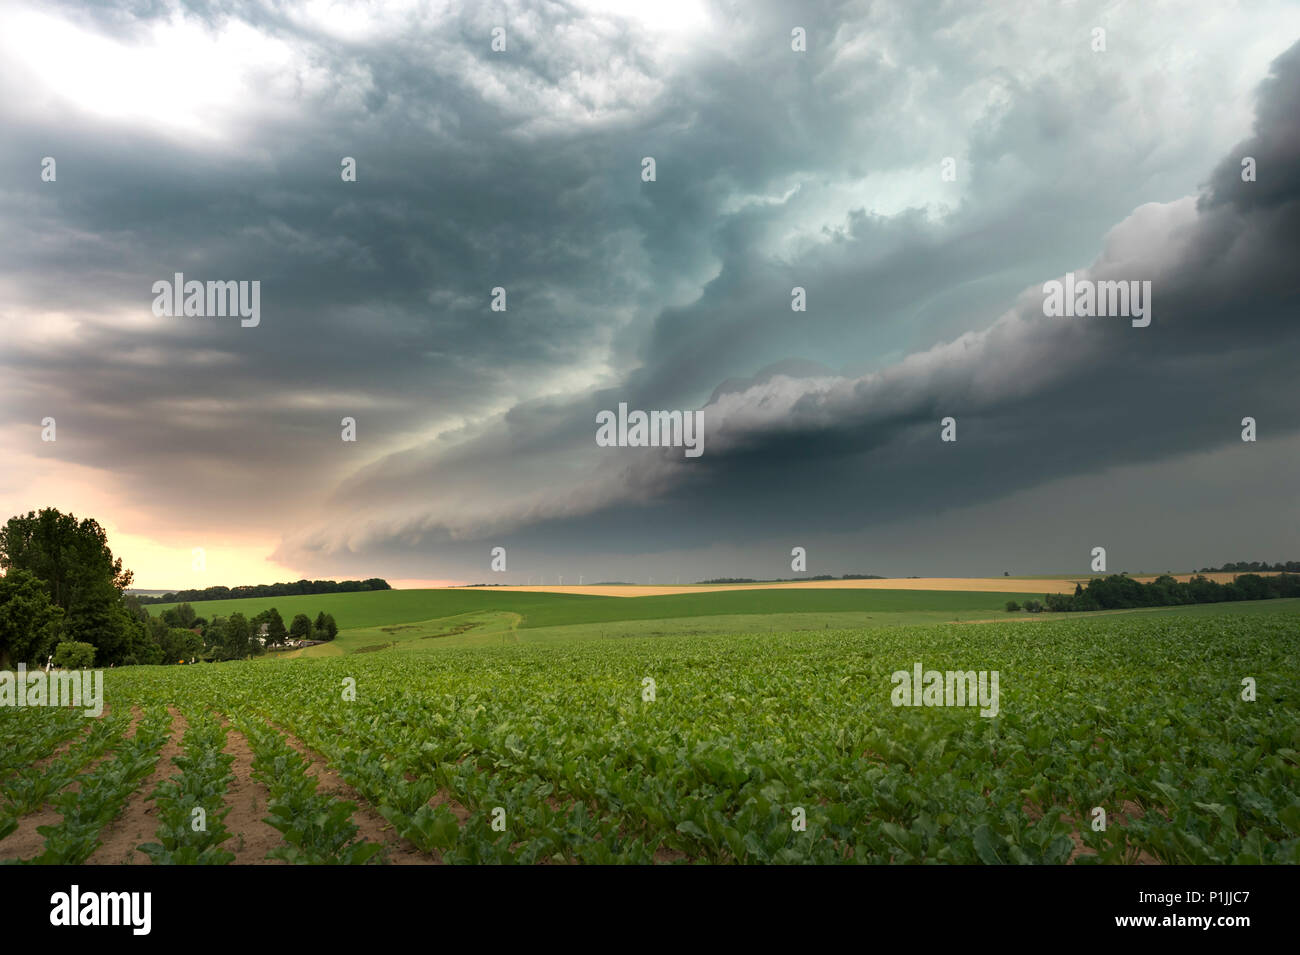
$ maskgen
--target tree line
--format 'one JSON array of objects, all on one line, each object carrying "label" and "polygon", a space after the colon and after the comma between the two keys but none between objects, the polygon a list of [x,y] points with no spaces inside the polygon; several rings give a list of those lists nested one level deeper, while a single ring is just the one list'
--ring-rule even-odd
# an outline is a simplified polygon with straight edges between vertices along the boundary
[{"label": "tree line", "polygon": [[[1031,600],[1024,603],[1023,609],[1030,612],[1076,612],[1295,597],[1300,597],[1300,575],[1281,573],[1274,576],[1264,577],[1257,574],[1244,574],[1223,585],[1199,574],[1182,583],[1169,575],[1162,575],[1145,584],[1123,574],[1091,579],[1086,588],[1077,583],[1074,594],[1046,594],[1042,601]],[[1015,601],[1007,601],[1007,612],[1018,611],[1023,608]]]},{"label": "tree line", "polygon": [[159,596],[135,595],[141,604],[177,603],[181,602],[305,595],[391,590],[389,583],[379,577],[363,580],[332,581],[326,580],[305,580],[257,585],[243,585],[234,587],[216,586],[200,589],[184,590]]},{"label": "tree line", "polygon": [[1237,562],[1229,562],[1218,568],[1202,568],[1198,573],[1231,572],[1253,572],[1257,573],[1270,572],[1279,572],[1300,573],[1300,561],[1277,562],[1272,564],[1256,561],[1252,562],[1241,561]]},{"label": "tree line", "polygon": [[[199,657],[214,661],[241,659],[264,654],[268,649],[300,641],[330,641],[336,637],[339,629],[332,615],[321,611],[313,621],[306,613],[296,614],[287,628],[278,609],[271,607],[251,617],[239,612],[233,613],[227,617],[215,616],[210,621],[198,616],[188,601],[165,610],[156,618],[151,618],[149,624],[156,634],[180,632],[190,636],[179,657],[173,656],[162,662],[188,662]],[[264,645],[261,638],[264,623],[266,627]]]}]

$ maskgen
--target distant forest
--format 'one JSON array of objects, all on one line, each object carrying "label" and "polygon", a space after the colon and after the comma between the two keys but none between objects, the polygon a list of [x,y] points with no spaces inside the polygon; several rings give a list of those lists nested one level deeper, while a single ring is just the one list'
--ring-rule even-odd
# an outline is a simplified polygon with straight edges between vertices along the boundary
[{"label": "distant forest", "polygon": [[1224,572],[1289,572],[1293,573],[1300,572],[1300,561],[1277,562],[1272,564],[1257,561],[1253,562],[1240,561],[1226,563],[1222,567],[1214,568],[1202,568],[1200,573]]},{"label": "distant forest", "polygon": [[[1183,583],[1168,575],[1162,575],[1146,585],[1121,574],[1090,580],[1086,589],[1076,584],[1075,594],[1046,594],[1043,601],[1026,601],[1023,609],[1030,612],[1079,612],[1118,609],[1300,597],[1300,576],[1281,572],[1278,576],[1263,577],[1256,574],[1238,576],[1232,583],[1222,584],[1199,575]],[[1005,605],[1008,613],[1022,609],[1014,600]]]},{"label": "distant forest", "polygon": [[371,578],[363,581],[351,580],[338,582],[326,580],[299,580],[295,582],[239,586],[232,588],[221,586],[187,590],[156,596],[139,595],[135,598],[142,604],[170,603],[264,597],[342,593],[391,590],[389,583],[381,578]]}]

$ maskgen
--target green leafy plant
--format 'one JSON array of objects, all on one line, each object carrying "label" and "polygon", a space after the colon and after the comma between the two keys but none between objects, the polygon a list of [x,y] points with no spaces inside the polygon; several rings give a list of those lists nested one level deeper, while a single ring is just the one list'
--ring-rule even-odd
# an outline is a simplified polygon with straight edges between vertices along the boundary
[{"label": "green leafy plant", "polygon": [[233,776],[229,769],[234,757],[225,753],[226,731],[209,713],[198,713],[191,718],[183,740],[184,752],[171,760],[182,772],[162,782],[152,794],[161,819],[154,842],[141,844],[138,848],[156,864],[186,864],[224,865],[234,860],[234,854],[220,846],[231,836],[223,821],[229,810],[223,803],[223,797]]},{"label": "green leafy plant", "polygon": [[[551,644],[431,648],[269,664],[119,669],[107,675],[110,700],[124,713],[131,704],[223,712],[251,742],[254,774],[272,793],[267,818],[285,837],[275,857],[315,865],[380,861],[379,846],[358,841],[352,803],[321,792],[285,733],[305,744],[420,852],[453,863],[835,863],[956,864],[1300,863],[1300,694],[1293,613],[1225,611],[1209,614],[1045,617],[1037,622],[704,636],[657,636]],[[1001,712],[989,720],[970,707],[905,707],[890,703],[891,675],[920,661],[937,670],[999,670]],[[26,756],[16,761],[0,746],[1,788],[70,731],[56,716],[0,711],[0,741],[13,741]],[[71,844],[50,857],[84,858],[76,810],[50,839]],[[133,759],[132,739],[81,780]],[[362,689],[352,701],[338,692],[345,677]],[[641,680],[652,675],[657,699],[644,701]],[[1246,675],[1256,682],[1255,700],[1241,697]],[[1106,829],[1092,829],[1095,808],[1106,813]],[[793,829],[794,809],[803,809],[804,829]],[[28,746],[18,724],[42,737]],[[98,832],[88,808],[84,826]]]},{"label": "green leafy plant", "polygon": [[357,805],[318,793],[316,780],[306,773],[308,762],[287,744],[282,735],[262,724],[245,718],[239,724],[248,738],[254,754],[253,775],[267,786],[270,793],[266,822],[283,833],[285,844],[272,849],[268,856],[292,863],[360,865],[374,860],[382,851],[382,845],[355,838],[358,828],[350,819]]}]

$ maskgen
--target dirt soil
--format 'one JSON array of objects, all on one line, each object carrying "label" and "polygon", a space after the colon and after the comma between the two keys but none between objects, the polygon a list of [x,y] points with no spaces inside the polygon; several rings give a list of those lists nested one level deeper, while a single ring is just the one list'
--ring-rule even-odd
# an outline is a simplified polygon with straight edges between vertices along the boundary
[{"label": "dirt soil", "polygon": [[283,843],[282,833],[265,822],[270,795],[266,787],[252,776],[253,753],[247,739],[223,720],[227,728],[225,752],[235,757],[230,769],[234,776],[225,793],[225,804],[231,808],[224,821],[227,828],[232,834],[221,846],[235,855],[234,864],[287,864],[282,860],[266,858],[267,852]]},{"label": "dirt soil", "polygon": [[[7,837],[0,841],[0,859],[30,859],[44,852],[45,837],[37,831],[39,827],[56,824],[61,821],[63,815],[48,802],[42,808],[19,818],[17,828]],[[80,769],[79,776],[91,772],[104,760],[113,758],[116,753],[110,752],[96,758]],[[134,735],[135,729],[143,713],[138,707],[133,707],[130,724],[123,738],[129,738]],[[74,793],[79,791],[79,782],[75,778],[64,791]],[[110,708],[106,705],[100,719],[108,715]]]},{"label": "dirt soil", "polygon": [[154,840],[158,823],[155,804],[152,795],[157,786],[178,770],[172,763],[172,758],[182,752],[181,740],[188,724],[183,715],[172,707],[167,708],[171,717],[170,734],[162,749],[154,771],[131,796],[121,814],[100,832],[101,845],[86,862],[92,865],[150,864],[149,857],[136,849],[139,844]]}]

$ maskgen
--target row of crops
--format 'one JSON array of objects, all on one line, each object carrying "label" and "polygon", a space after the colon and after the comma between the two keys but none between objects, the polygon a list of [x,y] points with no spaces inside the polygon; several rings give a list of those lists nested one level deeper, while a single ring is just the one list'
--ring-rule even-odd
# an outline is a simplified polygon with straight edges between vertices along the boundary
[{"label": "row of crops", "polygon": [[[412,845],[433,859],[456,863],[614,862],[873,863],[1300,862],[1300,636],[1294,614],[1249,616],[1091,618],[1050,622],[714,637],[641,638],[557,646],[505,646],[269,663],[113,671],[106,680],[113,715],[88,730],[83,719],[52,710],[0,712],[0,823],[52,798],[68,814],[49,831],[44,861],[79,861],[93,850],[92,830],[107,821],[157,758],[159,715],[171,704],[190,718],[179,775],[158,788],[159,838],[144,849],[157,861],[225,863],[222,797],[230,774],[223,720],[249,738],[254,776],[270,794],[267,819],[285,838],[272,856],[292,862],[357,864],[385,860],[382,846],[357,838],[352,805],[320,792],[285,732],[318,753]],[[971,707],[895,707],[890,676],[919,662],[927,668],[1000,672],[999,715],[987,719]],[[88,810],[60,795],[74,775],[102,799]],[[145,714],[128,738],[119,722],[132,705]],[[36,759],[71,741],[63,755],[32,771]],[[205,833],[191,827],[196,808],[208,819]]]}]

